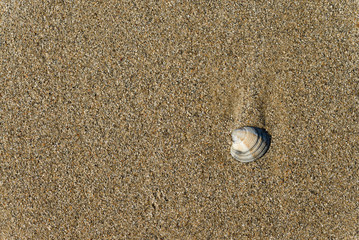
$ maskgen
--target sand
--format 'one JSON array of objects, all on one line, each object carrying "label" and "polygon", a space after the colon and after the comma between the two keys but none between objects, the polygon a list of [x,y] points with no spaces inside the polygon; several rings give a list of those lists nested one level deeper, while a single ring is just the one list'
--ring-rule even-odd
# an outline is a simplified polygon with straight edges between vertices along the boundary
[{"label": "sand", "polygon": [[[313,239],[359,239],[359,193],[358,189],[359,133],[358,5],[353,1],[322,1],[313,3],[285,1],[243,1],[236,3],[230,1],[181,3],[173,1],[44,1],[4,1],[1,5],[0,50],[0,239]],[[230,155],[230,134],[233,129],[245,125],[265,127],[272,137],[272,146],[263,158],[248,164],[237,162]]]}]

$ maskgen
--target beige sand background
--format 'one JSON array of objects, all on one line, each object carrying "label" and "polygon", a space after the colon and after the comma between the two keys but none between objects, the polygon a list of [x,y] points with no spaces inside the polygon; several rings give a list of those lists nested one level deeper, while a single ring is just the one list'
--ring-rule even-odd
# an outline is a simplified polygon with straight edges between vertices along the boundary
[{"label": "beige sand background", "polygon": [[[1,2],[0,71],[0,239],[313,239],[359,239],[359,178],[358,174],[359,138],[358,5],[353,1],[198,1],[182,3],[175,1],[26,1],[6,0]],[[242,125],[265,126],[272,136],[272,147],[263,159],[247,164],[236,162],[229,154],[231,130]]]}]

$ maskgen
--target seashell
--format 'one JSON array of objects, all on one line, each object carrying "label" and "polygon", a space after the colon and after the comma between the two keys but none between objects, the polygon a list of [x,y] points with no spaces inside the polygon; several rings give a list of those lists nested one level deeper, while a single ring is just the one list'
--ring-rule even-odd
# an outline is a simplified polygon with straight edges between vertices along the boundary
[{"label": "seashell", "polygon": [[241,162],[250,162],[260,158],[266,153],[270,146],[271,138],[267,131],[261,128],[253,127],[249,127],[247,126],[233,130],[232,134],[232,141],[233,141],[230,152],[233,157],[237,160]]}]

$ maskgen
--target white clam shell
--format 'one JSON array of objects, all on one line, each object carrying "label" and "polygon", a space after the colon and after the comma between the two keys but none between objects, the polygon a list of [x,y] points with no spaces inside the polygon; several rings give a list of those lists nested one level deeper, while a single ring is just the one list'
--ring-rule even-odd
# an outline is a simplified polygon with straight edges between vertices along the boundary
[{"label": "white clam shell", "polygon": [[271,139],[270,135],[263,129],[255,127],[244,127],[236,129],[232,132],[232,141],[233,141],[230,152],[233,157],[237,160],[241,162],[250,162],[260,158],[268,151],[270,145]]}]

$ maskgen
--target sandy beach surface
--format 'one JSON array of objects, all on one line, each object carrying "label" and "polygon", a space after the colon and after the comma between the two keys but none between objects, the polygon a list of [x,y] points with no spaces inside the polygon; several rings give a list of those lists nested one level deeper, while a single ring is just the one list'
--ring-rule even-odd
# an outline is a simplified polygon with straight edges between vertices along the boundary
[{"label": "sandy beach surface", "polygon": [[[168,1],[9,1],[0,3],[0,239],[323,239],[359,239],[359,233],[359,55],[359,32],[358,5],[353,1],[197,1],[188,2]],[[265,127],[272,137],[272,144],[267,154],[257,161],[245,164],[235,161],[229,153],[231,130],[246,125]]]}]

